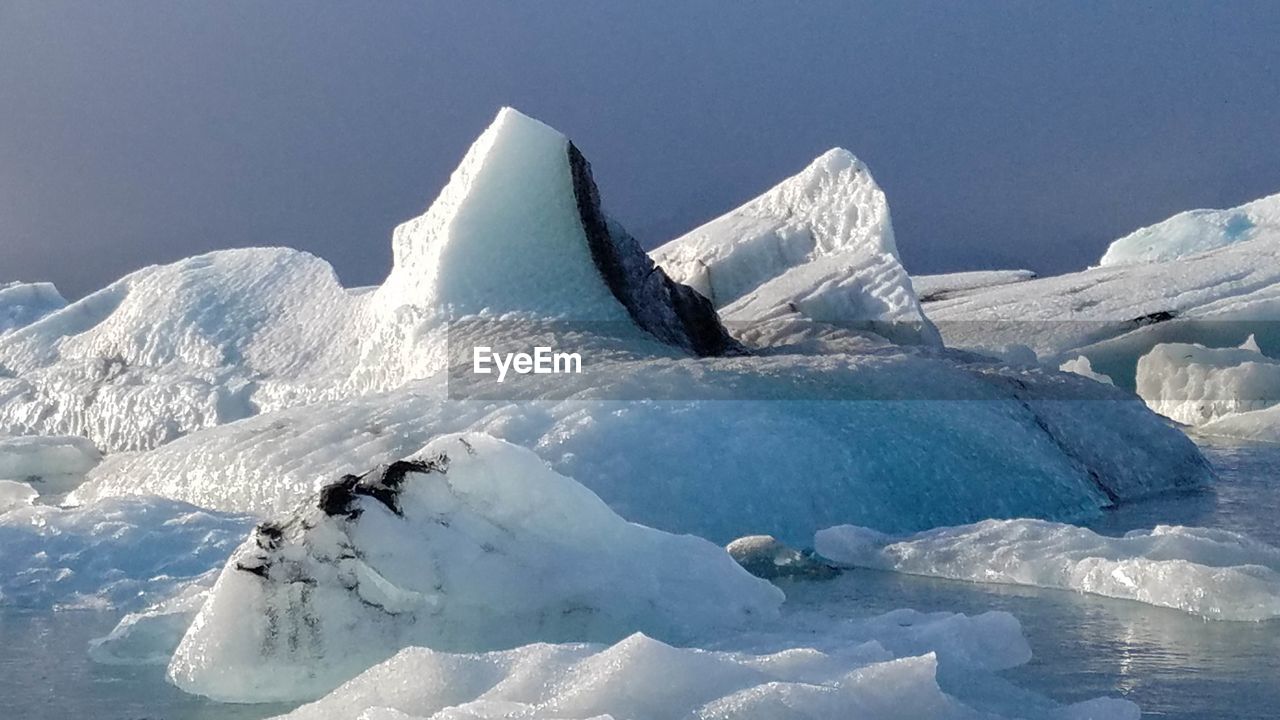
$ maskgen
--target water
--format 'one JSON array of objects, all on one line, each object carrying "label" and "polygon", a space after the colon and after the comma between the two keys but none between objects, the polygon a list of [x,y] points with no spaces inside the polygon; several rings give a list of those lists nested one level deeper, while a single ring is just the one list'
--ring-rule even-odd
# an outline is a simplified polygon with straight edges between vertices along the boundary
[{"label": "water", "polygon": [[[1035,655],[1031,663],[1002,674],[1016,684],[1068,703],[1104,695],[1123,696],[1143,706],[1144,717],[1186,720],[1280,718],[1280,622],[1254,623],[1212,622],[1174,610],[1068,592],[1009,586],[973,584],[858,570],[830,582],[788,585],[789,606],[804,613],[825,613],[834,618],[873,614],[901,607],[975,614],[994,609],[1007,610],[1019,618]],[[116,667],[93,664],[84,652],[90,639],[106,634],[118,619],[115,613],[92,612],[26,613],[0,612],[0,718],[7,720],[257,720],[288,710],[287,706],[224,706],[184,694],[164,682],[160,666]],[[1280,546],[1280,447],[1215,443],[1203,446],[1221,476],[1216,488],[1133,504],[1112,512],[1092,525],[1098,532],[1117,534],[1162,523],[1225,528]]]}]

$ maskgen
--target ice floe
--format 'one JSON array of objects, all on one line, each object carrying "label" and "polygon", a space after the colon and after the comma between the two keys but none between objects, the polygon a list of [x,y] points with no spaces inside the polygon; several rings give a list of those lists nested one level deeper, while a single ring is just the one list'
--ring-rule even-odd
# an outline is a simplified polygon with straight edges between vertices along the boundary
[{"label": "ice floe", "polygon": [[838,564],[968,581],[1059,588],[1178,609],[1212,619],[1250,621],[1280,617],[1280,550],[1230,531],[1163,525],[1150,530],[1131,531],[1122,537],[1106,537],[1082,527],[1036,520],[988,520],[967,526],[939,528],[901,537],[853,526],[829,528],[816,534],[817,551]]}]

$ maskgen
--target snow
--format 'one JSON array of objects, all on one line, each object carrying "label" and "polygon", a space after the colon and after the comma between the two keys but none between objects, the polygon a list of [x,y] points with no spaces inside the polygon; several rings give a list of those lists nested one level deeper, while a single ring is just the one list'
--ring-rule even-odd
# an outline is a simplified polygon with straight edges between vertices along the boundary
[{"label": "snow", "polygon": [[136,609],[169,595],[179,586],[221,564],[251,526],[246,518],[205,511],[182,503],[154,498],[111,498],[84,508],[66,509],[44,505],[18,507],[0,515],[0,605],[31,609],[70,608],[78,607]]},{"label": "snow", "polygon": [[1114,385],[1114,382],[1108,376],[1095,372],[1088,357],[1081,355],[1075,359],[1067,361],[1061,364],[1059,369],[1064,372],[1071,372],[1096,381],[1110,385]]},{"label": "snow", "polygon": [[582,485],[549,469],[532,452],[481,434],[439,437],[415,455],[416,462],[401,462],[329,485],[290,517],[264,524],[231,557],[169,665],[170,678],[182,689],[226,701],[270,701],[315,697],[409,644],[423,644],[437,649],[488,650],[542,640],[612,640],[637,630],[676,641],[710,629],[739,627],[776,616],[783,593],[739,567],[724,550],[698,537],[671,535],[625,521]]},{"label": "snow", "polygon": [[1256,351],[1257,343],[1251,336],[1242,347],[1210,348],[1197,344],[1173,343],[1156,345],[1151,351],[1139,359],[1137,367],[1137,392],[1153,410],[1185,424],[1199,426],[1227,416],[1265,409],[1280,403],[1280,361],[1273,360]]},{"label": "snow", "polygon": [[1113,242],[1101,259],[1100,264],[1104,266],[1172,260],[1251,240],[1265,234],[1280,234],[1280,193],[1253,201],[1232,209],[1220,210],[1193,210],[1180,213],[1162,222],[1138,230]]},{"label": "snow", "polygon": [[0,336],[25,326],[65,306],[66,302],[52,283],[30,283],[10,282],[0,284]]},{"label": "snow", "polygon": [[939,343],[937,334],[925,318],[897,254],[887,200],[865,165],[845,149],[834,148],[813,161],[807,168],[746,204],[652,251],[653,258],[677,281],[687,284],[710,299],[730,323],[750,324],[797,313],[809,319],[838,324],[867,325],[899,342]]},{"label": "snow", "polygon": [[[448,654],[424,648],[408,648],[350,681],[326,697],[281,716],[281,720],[353,720],[360,718],[496,719],[501,718],[559,718],[567,720],[594,718],[704,718],[824,720],[841,717],[917,720],[955,718],[998,720],[1006,715],[982,713],[943,691],[936,676],[943,659],[932,653],[896,657],[875,640],[834,652],[796,647],[773,653],[727,652],[675,647],[636,633],[610,646],[579,644],[539,644],[484,654]],[[1016,717],[1055,718],[1137,719],[1137,707],[1124,701],[1099,699],[1043,712],[1017,712]]]},{"label": "snow", "polygon": [[891,536],[864,527],[840,526],[818,532],[815,541],[818,552],[839,564],[967,581],[1057,588],[1135,601],[1176,609],[1217,620],[1254,621],[1280,617],[1280,550],[1227,530],[1161,525],[1151,530],[1135,530],[1121,537],[1107,537],[1081,527],[1036,520],[988,520],[965,526],[938,528],[907,536]]}]

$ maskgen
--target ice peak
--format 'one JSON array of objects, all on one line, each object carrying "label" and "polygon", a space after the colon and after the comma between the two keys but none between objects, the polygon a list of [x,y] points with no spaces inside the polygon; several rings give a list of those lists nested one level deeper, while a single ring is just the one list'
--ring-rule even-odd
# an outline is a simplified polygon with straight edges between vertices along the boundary
[{"label": "ice peak", "polygon": [[745,321],[770,320],[797,313],[810,319],[839,324],[879,323],[890,328],[902,322],[924,329],[889,333],[896,338],[926,337],[931,343],[937,341],[936,332],[928,325],[898,257],[887,200],[865,164],[846,149],[835,147],[819,156],[805,168],[744,205],[653,251],[654,258],[671,276],[708,296],[726,319]]},{"label": "ice peak", "polygon": [[416,305],[453,317],[488,312],[492,314],[525,313],[541,317],[576,321],[631,322],[662,340],[700,354],[719,354],[732,346],[712,307],[694,293],[673,283],[654,265],[635,240],[604,214],[588,162],[564,134],[513,109],[503,108],[466,154],[443,191],[425,214],[399,226],[393,235],[394,268],[379,293],[385,306]]}]

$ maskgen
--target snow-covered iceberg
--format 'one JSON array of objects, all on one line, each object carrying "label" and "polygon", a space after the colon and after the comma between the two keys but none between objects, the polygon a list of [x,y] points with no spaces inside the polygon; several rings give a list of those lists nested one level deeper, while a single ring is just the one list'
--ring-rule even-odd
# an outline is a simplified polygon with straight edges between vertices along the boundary
[{"label": "snow-covered iceberg", "polygon": [[1252,335],[1243,347],[1209,348],[1197,344],[1175,343],[1157,345],[1138,360],[1136,381],[1138,393],[1152,409],[1177,421],[1194,426],[1204,425],[1229,415],[1247,414],[1280,404],[1280,362],[1261,354]]},{"label": "snow-covered iceberg", "polygon": [[1171,526],[1130,532],[1122,537],[1107,537],[1082,527],[1022,518],[1018,520],[991,520],[965,526],[939,528],[907,536],[892,536],[862,527],[844,526],[819,531],[815,540],[818,552],[838,564],[960,580],[1065,589],[1174,608],[1213,619],[1251,621],[1280,617],[1280,549],[1225,530]]},{"label": "snow-covered iceberg", "polygon": [[114,608],[133,610],[166,598],[190,581],[221,565],[252,525],[248,518],[204,511],[182,503],[154,498],[112,498],[83,508],[62,509],[55,506],[22,504],[0,514],[0,605],[30,609],[71,608]]},{"label": "snow-covered iceberg", "polygon": [[922,313],[909,278],[898,257],[887,200],[865,165],[848,151],[837,147],[814,160],[808,167],[748,203],[654,250],[652,256],[677,280],[691,286],[713,301],[726,321],[745,324],[783,319],[797,314],[811,320],[872,330],[900,342],[938,343],[937,333]]},{"label": "snow-covered iceberg", "polygon": [[[1192,211],[1138,231],[1114,243],[1100,266],[1064,275],[1013,282],[985,283],[956,292],[921,293],[926,314],[935,322],[948,345],[984,351],[1025,344],[1052,367],[1086,356],[1094,371],[1108,376],[1123,388],[1134,389],[1137,359],[1161,343],[1196,343],[1212,347],[1234,346],[1253,333],[1262,349],[1280,350],[1280,225],[1280,194],[1227,211]],[[920,284],[941,287],[964,283],[923,279]]]},{"label": "snow-covered iceberg", "polygon": [[1183,212],[1157,224],[1142,228],[1113,242],[1100,260],[1100,265],[1104,266],[1172,260],[1251,240],[1266,234],[1280,234],[1280,193],[1250,202],[1235,208],[1220,210],[1199,209]]},{"label": "snow-covered iceberg", "polygon": [[228,701],[290,700],[317,696],[406,646],[418,644],[440,649],[488,650],[536,641],[613,640],[635,630],[676,641],[713,628],[733,628],[772,618],[782,600],[782,592],[739,567],[723,549],[694,536],[675,536],[624,521],[587,489],[547,468],[532,452],[480,434],[439,437],[412,458],[330,484],[290,517],[262,524],[233,555],[169,665],[170,678],[184,690]]},{"label": "snow-covered iceberg", "polygon": [[0,284],[0,336],[25,326],[65,306],[66,301],[52,283],[31,283],[9,282]]}]

